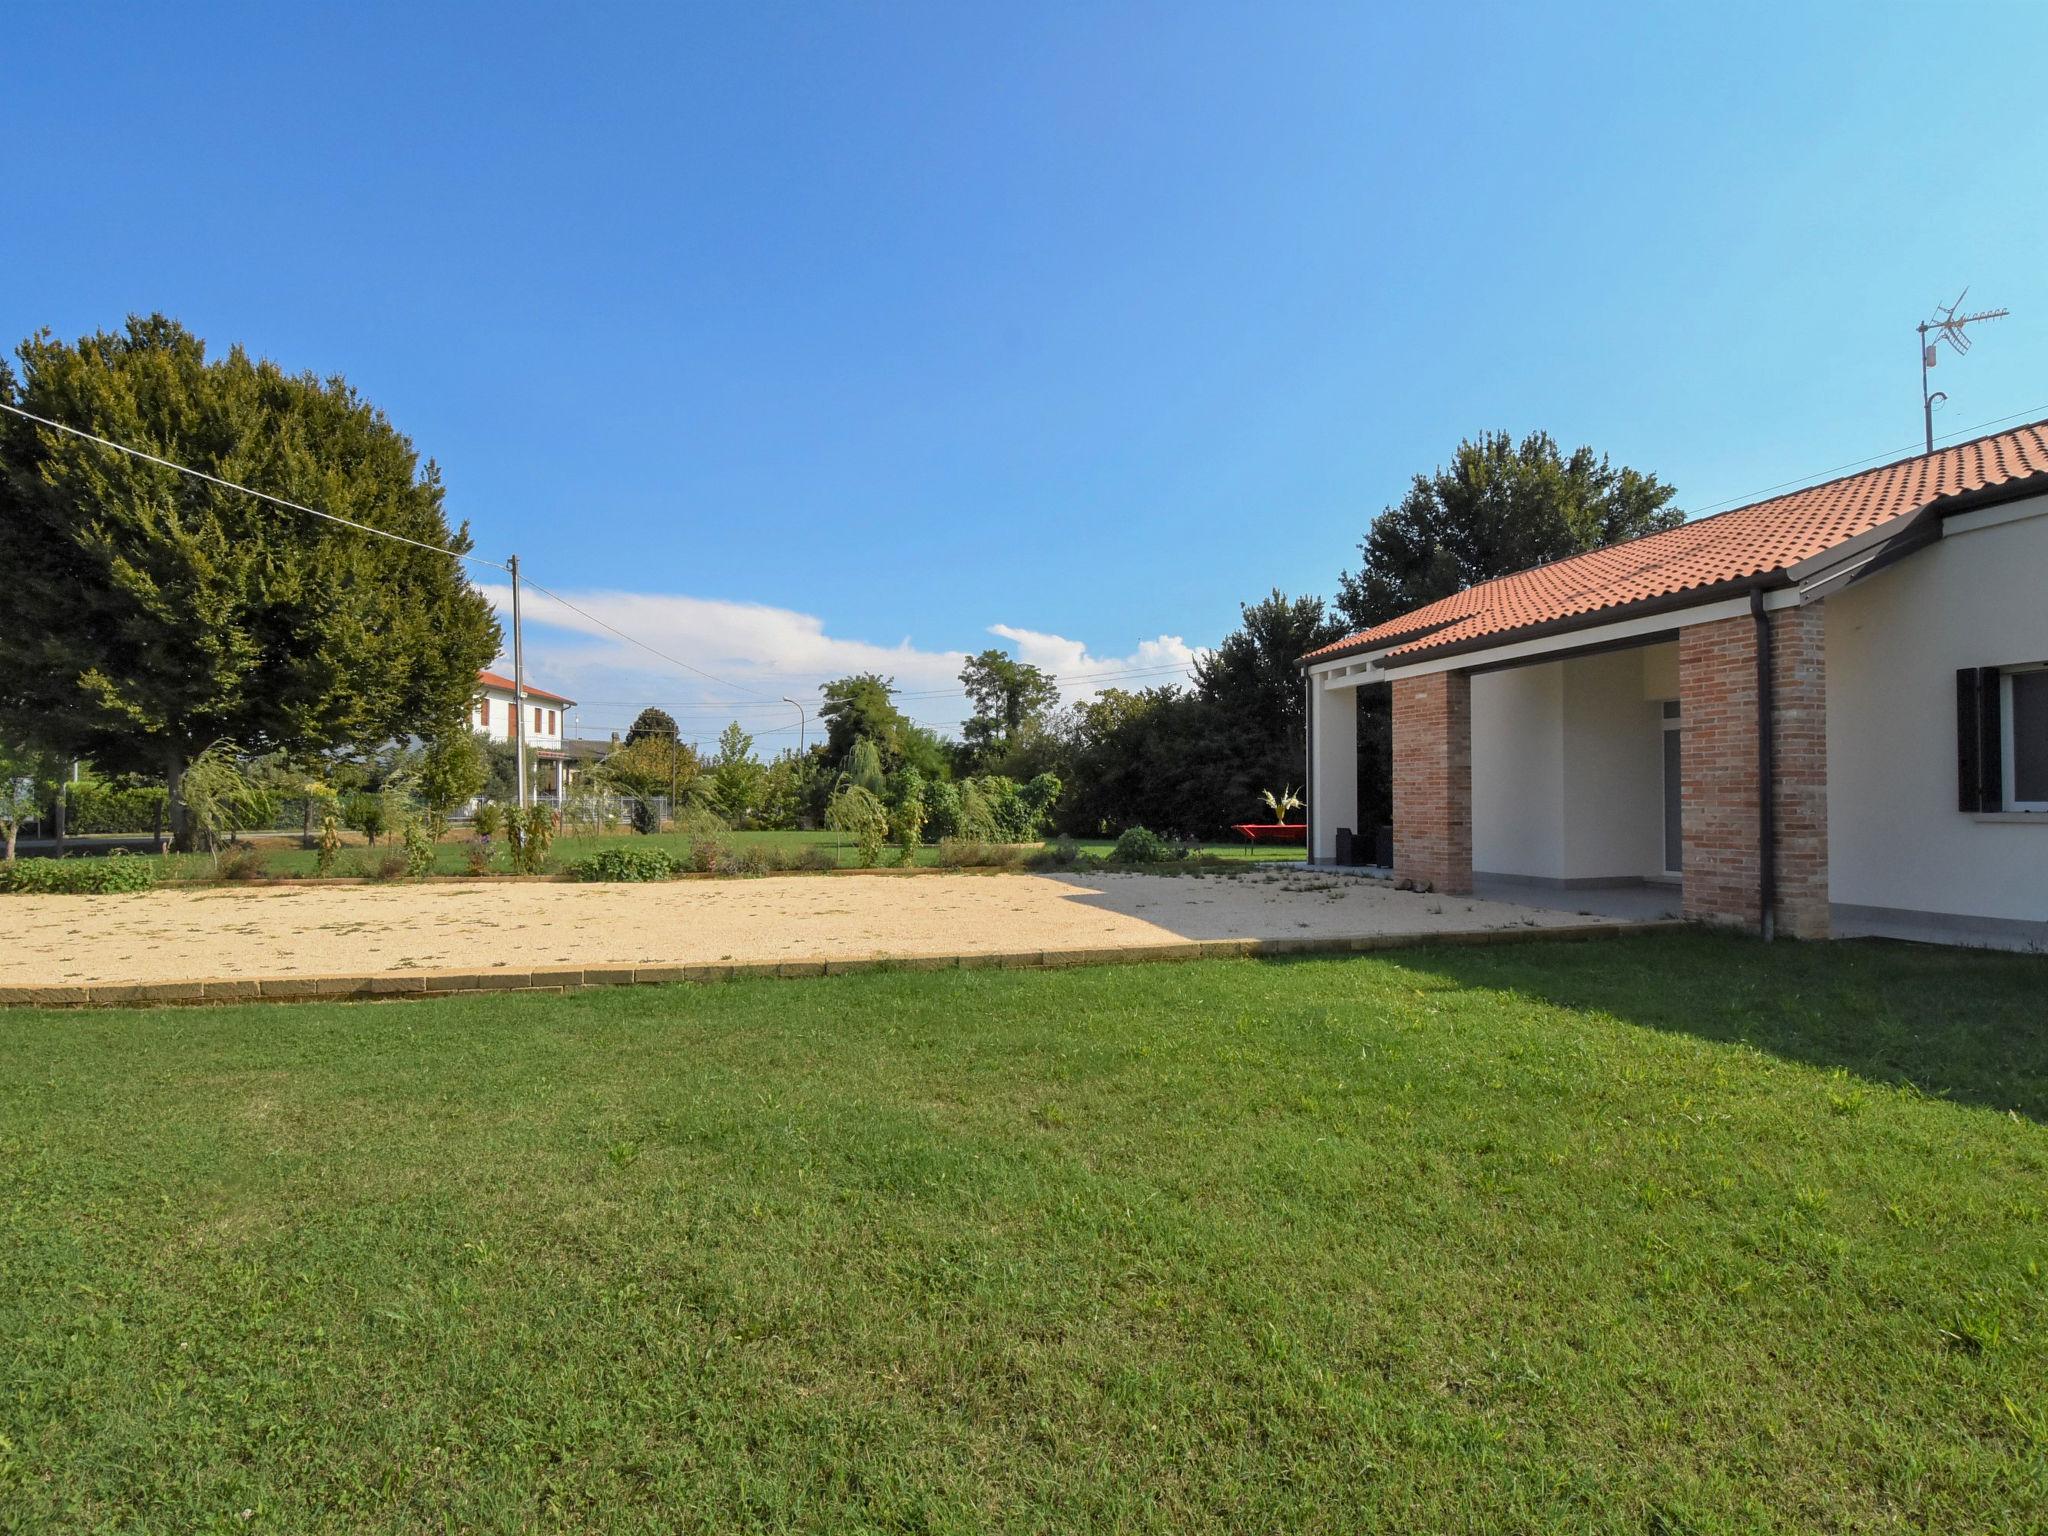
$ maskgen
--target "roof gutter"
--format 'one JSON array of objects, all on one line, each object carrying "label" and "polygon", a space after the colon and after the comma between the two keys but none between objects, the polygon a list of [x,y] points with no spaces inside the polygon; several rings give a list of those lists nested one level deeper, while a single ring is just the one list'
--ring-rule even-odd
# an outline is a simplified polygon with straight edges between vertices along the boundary
[{"label": "roof gutter", "polygon": [[[1804,595],[1850,575],[1858,581],[1938,539],[1941,522],[1951,516],[2048,493],[2048,474],[2036,474],[1940,498],[1899,520],[1899,528],[1858,565],[1821,572],[1798,583],[1783,568],[1608,607],[1429,648],[1414,657],[1389,657],[1380,665],[1396,669],[1408,661],[1453,656],[1703,604],[1798,585]],[[1303,658],[1303,667],[1334,661],[1363,652],[1411,645],[1458,620]]]},{"label": "roof gutter", "polygon": [[1748,594],[1786,588],[1792,584],[1782,571],[1772,571],[1608,607],[1429,648],[1413,656],[1391,655],[1379,664],[1393,670],[1407,664],[1480,651],[1667,612],[1673,612]]}]

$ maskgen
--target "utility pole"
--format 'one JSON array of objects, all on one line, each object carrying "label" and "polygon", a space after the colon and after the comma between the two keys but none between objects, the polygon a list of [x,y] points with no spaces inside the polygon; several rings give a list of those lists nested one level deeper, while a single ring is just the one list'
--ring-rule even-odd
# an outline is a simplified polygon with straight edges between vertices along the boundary
[{"label": "utility pole", "polygon": [[1948,400],[1945,392],[1928,390],[1928,371],[1938,363],[1938,342],[1945,339],[1959,356],[1969,351],[1970,341],[1964,330],[1969,324],[2006,317],[2010,312],[2004,308],[1968,314],[1957,313],[1967,292],[1967,286],[1955,302],[1943,308],[1937,305],[1935,317],[1916,326],[1920,341],[1921,382],[1926,451],[1930,455],[1933,450],[1932,411],[1936,402]]},{"label": "utility pole", "polygon": [[518,555],[508,556],[507,566],[511,582],[513,629],[515,769],[517,782],[516,805],[523,812],[528,802],[526,735],[526,713],[523,666],[523,637],[521,621],[521,583]]},{"label": "utility pole", "polygon": [[799,757],[803,756],[807,718],[803,705],[789,696],[783,696],[782,701],[790,704],[798,710],[800,720],[799,727]]}]

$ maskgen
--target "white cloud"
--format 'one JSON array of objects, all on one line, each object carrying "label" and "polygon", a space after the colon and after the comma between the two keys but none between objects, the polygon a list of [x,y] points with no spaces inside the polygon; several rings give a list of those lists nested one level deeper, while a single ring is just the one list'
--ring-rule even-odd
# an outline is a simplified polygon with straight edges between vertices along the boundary
[{"label": "white cloud", "polygon": [[[876,671],[895,679],[906,714],[952,735],[968,711],[957,678],[965,656],[962,651],[920,648],[907,637],[892,645],[832,635],[818,616],[778,607],[669,594],[607,590],[571,591],[564,602],[529,587],[521,593],[528,681],[580,701],[569,722],[577,735],[596,736],[623,729],[640,707],[655,703],[675,714],[686,736],[709,743],[727,720],[737,718],[756,734],[760,751],[773,751],[795,743],[797,718],[783,696],[799,700],[810,713],[813,740],[819,684],[853,672]],[[1195,652],[1175,635],[1144,641],[1126,656],[1097,656],[1082,642],[1040,631],[997,623],[988,632],[1012,643],[1019,657],[1073,681],[1062,689],[1069,702],[1110,686],[1142,687],[1183,680]],[[480,588],[496,608],[509,633],[510,588],[487,584]],[[614,632],[632,636],[660,657]],[[509,672],[509,654],[496,667]]]},{"label": "white cloud", "polygon": [[1140,642],[1132,653],[1119,657],[1093,655],[1083,642],[1054,634],[1003,624],[989,625],[989,633],[1013,642],[1018,658],[1061,678],[1063,698],[1069,703],[1092,697],[1107,687],[1138,689],[1186,681],[1198,651],[1174,634]]}]

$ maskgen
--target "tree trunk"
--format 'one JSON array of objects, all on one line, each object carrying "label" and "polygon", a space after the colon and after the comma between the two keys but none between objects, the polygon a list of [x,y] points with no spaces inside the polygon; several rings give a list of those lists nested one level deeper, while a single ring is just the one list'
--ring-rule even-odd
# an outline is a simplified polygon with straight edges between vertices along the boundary
[{"label": "tree trunk", "polygon": [[182,794],[182,781],[186,765],[185,755],[181,749],[174,747],[166,749],[165,764],[167,795],[166,808],[171,831],[172,849],[177,852],[192,852],[192,838],[188,812]]},{"label": "tree trunk", "polygon": [[61,780],[58,786],[53,811],[54,852],[57,857],[63,857],[66,851],[67,794],[65,785]]},{"label": "tree trunk", "polygon": [[18,831],[18,823],[10,821],[5,827],[5,862],[12,863],[16,856],[16,842]]}]

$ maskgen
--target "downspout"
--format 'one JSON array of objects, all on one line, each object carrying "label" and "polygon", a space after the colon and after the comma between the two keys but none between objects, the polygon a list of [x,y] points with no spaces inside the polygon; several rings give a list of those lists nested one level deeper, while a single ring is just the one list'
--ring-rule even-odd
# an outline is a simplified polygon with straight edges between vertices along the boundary
[{"label": "downspout", "polygon": [[1773,764],[1774,754],[1774,701],[1772,635],[1761,589],[1752,589],[1750,596],[1751,613],[1755,627],[1757,668],[1757,726],[1759,817],[1758,836],[1760,927],[1762,936],[1767,942],[1775,937],[1775,851],[1776,837]]}]

